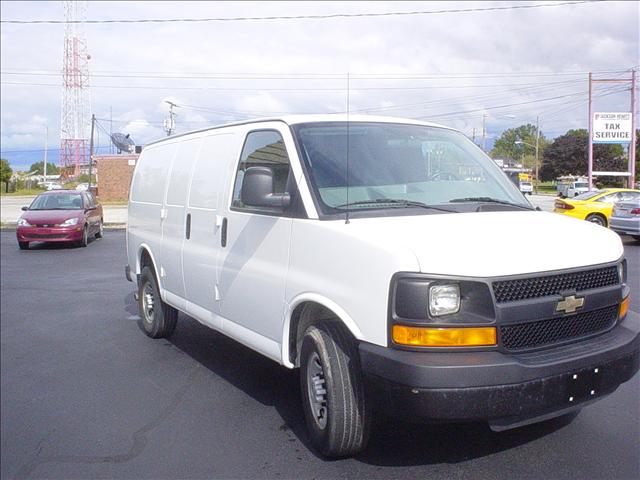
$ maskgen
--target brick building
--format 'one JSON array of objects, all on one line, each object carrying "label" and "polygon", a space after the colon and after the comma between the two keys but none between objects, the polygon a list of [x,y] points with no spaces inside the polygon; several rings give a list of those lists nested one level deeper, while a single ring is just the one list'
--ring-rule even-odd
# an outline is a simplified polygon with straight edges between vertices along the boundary
[{"label": "brick building", "polygon": [[128,199],[130,186],[136,162],[140,154],[115,154],[111,155],[98,155],[94,156],[97,168],[97,180],[98,196],[100,201],[125,201]]}]

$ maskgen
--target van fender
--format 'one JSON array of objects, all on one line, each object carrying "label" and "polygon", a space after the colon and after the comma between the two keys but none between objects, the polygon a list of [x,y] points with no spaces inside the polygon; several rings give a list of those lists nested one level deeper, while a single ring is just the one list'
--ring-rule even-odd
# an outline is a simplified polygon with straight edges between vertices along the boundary
[{"label": "van fender", "polygon": [[282,365],[288,368],[295,368],[295,365],[290,361],[289,350],[289,337],[292,314],[299,305],[306,302],[312,302],[321,305],[335,314],[349,330],[354,337],[359,340],[363,340],[363,335],[359,327],[350,315],[339,305],[330,299],[319,294],[308,292],[297,295],[291,302],[285,303],[285,317],[282,335],[281,361]]},{"label": "van fender", "polygon": [[152,265],[157,279],[161,297],[164,302],[165,296],[165,291],[162,284],[162,279],[159,271],[157,267],[157,263],[151,247],[145,243],[141,243],[138,247],[138,251],[136,257],[136,271],[137,275],[141,275],[141,259],[143,250],[146,250],[149,255],[151,259]]}]

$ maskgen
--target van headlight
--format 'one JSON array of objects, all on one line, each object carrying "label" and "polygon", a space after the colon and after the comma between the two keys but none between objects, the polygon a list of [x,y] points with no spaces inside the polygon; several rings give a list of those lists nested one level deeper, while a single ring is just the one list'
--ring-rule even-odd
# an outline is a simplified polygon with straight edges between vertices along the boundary
[{"label": "van headlight", "polygon": [[623,259],[617,266],[618,270],[618,274],[620,283],[622,284],[626,283],[626,259]]},{"label": "van headlight", "polygon": [[78,218],[76,217],[65,220],[63,223],[60,224],[61,227],[72,226],[77,224],[78,222]]},{"label": "van headlight", "polygon": [[429,312],[431,316],[439,316],[457,313],[460,308],[460,290],[458,284],[451,284],[447,285],[432,285],[429,290]]}]

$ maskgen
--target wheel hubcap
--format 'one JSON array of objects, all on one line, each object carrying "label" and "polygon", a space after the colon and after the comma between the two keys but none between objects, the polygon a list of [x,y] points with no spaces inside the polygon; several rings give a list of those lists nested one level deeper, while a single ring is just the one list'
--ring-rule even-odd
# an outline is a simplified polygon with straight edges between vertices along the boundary
[{"label": "wheel hubcap", "polygon": [[595,223],[599,225],[604,225],[604,223],[601,218],[593,216],[590,220],[593,223]]},{"label": "wheel hubcap", "polygon": [[142,298],[144,317],[145,321],[150,324],[153,322],[154,316],[154,296],[153,289],[150,283],[146,283],[143,291]]},{"label": "wheel hubcap", "polygon": [[327,392],[324,371],[318,355],[315,351],[309,360],[307,367],[307,386],[309,401],[313,417],[320,430],[326,428],[328,410],[327,405]]}]

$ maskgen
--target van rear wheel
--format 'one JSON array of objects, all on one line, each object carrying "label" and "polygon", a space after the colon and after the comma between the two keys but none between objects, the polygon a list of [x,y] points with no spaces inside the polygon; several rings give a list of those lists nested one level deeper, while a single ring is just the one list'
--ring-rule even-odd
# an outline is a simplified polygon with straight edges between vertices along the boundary
[{"label": "van rear wheel", "polygon": [[326,322],[311,326],[306,331],[302,342],[300,372],[302,401],[307,427],[313,444],[325,457],[343,457],[357,454],[366,447],[369,432],[370,420],[369,408],[365,400],[365,393],[359,363],[359,357],[356,344],[342,325],[335,322]]},{"label": "van rear wheel", "polygon": [[174,331],[176,326],[178,313],[176,309],[163,302],[160,295],[155,276],[149,267],[144,267],[140,277],[138,296],[139,307],[142,326],[145,334],[152,338],[162,338],[170,336]]}]

